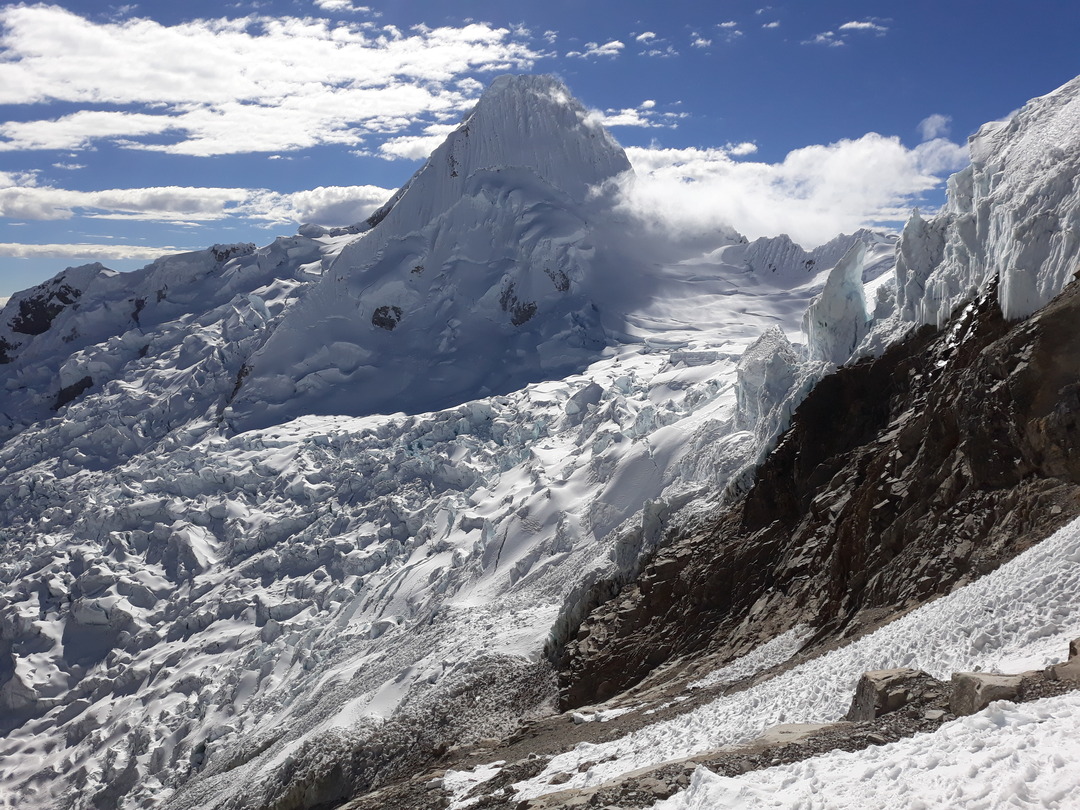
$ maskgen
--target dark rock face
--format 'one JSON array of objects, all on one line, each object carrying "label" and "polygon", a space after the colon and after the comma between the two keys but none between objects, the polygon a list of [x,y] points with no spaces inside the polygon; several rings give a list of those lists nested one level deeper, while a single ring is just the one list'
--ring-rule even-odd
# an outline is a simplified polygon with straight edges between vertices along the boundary
[{"label": "dark rock face", "polygon": [[19,310],[9,323],[13,332],[29,335],[39,335],[48,330],[56,316],[67,307],[75,303],[81,295],[81,291],[65,283],[60,283],[55,285],[42,285],[40,294],[25,298],[19,302]]},{"label": "dark rock face", "polygon": [[374,312],[372,316],[372,325],[391,332],[398,324],[402,318],[403,312],[401,308],[397,306],[386,305],[378,307]]},{"label": "dark rock face", "polygon": [[655,668],[680,656],[708,651],[731,659],[801,622],[816,628],[807,648],[856,634],[987,573],[1080,513],[1080,283],[1074,283],[1046,308],[1025,321],[1009,324],[999,315],[994,289],[936,333],[926,327],[878,359],[841,369],[818,385],[801,405],[777,449],[759,469],[752,489],[711,525],[678,531],[633,584],[589,615],[560,656],[561,700],[564,708],[600,701],[646,679]]},{"label": "dark rock face", "polygon": [[93,381],[90,376],[86,376],[71,384],[61,388],[57,395],[52,408],[55,411],[75,400],[87,390],[93,386]]}]

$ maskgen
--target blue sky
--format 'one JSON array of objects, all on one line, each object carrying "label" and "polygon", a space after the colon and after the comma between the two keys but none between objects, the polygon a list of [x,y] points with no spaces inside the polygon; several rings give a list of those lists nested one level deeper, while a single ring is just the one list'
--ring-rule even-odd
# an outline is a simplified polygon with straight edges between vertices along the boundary
[{"label": "blue sky", "polygon": [[932,208],[942,203],[941,179],[964,163],[964,139],[984,122],[1001,118],[1080,73],[1080,2],[925,2],[666,2],[531,0],[516,2],[281,0],[228,4],[195,1],[183,3],[3,5],[0,9],[0,297],[38,282],[68,266],[96,260],[121,271],[144,265],[157,253],[238,241],[265,243],[308,220],[333,225],[359,220],[404,182],[493,77],[506,71],[554,73],[611,127],[639,173],[638,203],[664,211],[674,226],[701,231],[729,224],[751,237],[786,232],[807,246],[863,224],[900,220],[913,203]]}]

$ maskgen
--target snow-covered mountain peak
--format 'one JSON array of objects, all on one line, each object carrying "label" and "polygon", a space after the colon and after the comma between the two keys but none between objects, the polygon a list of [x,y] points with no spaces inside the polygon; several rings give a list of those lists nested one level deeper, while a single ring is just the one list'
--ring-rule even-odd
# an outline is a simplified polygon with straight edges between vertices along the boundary
[{"label": "snow-covered mountain peak", "polygon": [[431,220],[459,200],[478,171],[524,168],[578,202],[584,201],[592,188],[632,168],[623,150],[556,78],[539,75],[503,75],[494,80],[475,106],[418,171],[369,221],[395,231]]},{"label": "snow-covered mountain peak", "polygon": [[412,178],[371,220],[375,226],[342,250],[314,290],[284,320],[274,336],[256,356],[227,418],[237,430],[266,426],[301,414],[415,412],[440,408],[584,368],[606,343],[605,321],[619,318],[603,300],[612,286],[601,281],[612,267],[631,274],[635,265],[616,242],[603,237],[610,204],[591,190],[631,168],[622,149],[557,80],[542,76],[503,76],[496,80],[474,108]]}]

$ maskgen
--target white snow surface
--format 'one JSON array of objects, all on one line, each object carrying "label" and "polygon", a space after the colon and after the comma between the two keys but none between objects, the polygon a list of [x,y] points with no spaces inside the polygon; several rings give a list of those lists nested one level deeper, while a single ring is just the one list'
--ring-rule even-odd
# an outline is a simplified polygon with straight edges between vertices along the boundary
[{"label": "white snow surface", "polygon": [[[532,779],[514,785],[522,799],[561,790],[598,785],[635,770],[750,741],[780,723],[824,723],[842,719],[849,709],[858,679],[864,671],[902,667],[921,669],[939,679],[947,679],[956,671],[1016,672],[1045,667],[1066,657],[1070,641],[1080,635],[1080,605],[1074,597],[1080,587],[1080,520],[1076,520],[1043,542],[980,580],[911,612],[871,634],[744,691],[725,696],[681,716],[647,726],[620,739],[600,744],[584,743],[552,759],[545,771]],[[569,782],[549,783],[556,773],[571,774]]]},{"label": "white snow surface", "polygon": [[934,732],[853,753],[837,752],[732,778],[719,776],[702,767],[695,771],[689,789],[654,805],[654,810],[763,810],[770,808],[861,810],[868,808],[969,808],[973,810],[1002,810],[1020,808],[1053,810],[1075,808],[1080,787],[1080,769],[1075,768],[1080,751],[1075,732],[1080,722],[1080,694],[1076,692],[1019,706],[1002,700],[975,715],[950,722]]}]

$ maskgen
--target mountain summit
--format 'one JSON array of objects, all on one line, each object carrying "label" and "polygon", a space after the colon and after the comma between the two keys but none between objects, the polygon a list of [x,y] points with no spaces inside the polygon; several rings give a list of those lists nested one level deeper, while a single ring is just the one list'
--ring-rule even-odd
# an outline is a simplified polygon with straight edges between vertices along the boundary
[{"label": "mountain summit", "polygon": [[288,314],[266,345],[253,357],[247,377],[226,417],[237,430],[262,426],[305,413],[415,412],[444,407],[584,367],[606,343],[596,291],[605,268],[631,266],[608,245],[599,245],[594,220],[602,219],[608,204],[592,191],[631,168],[622,149],[557,80],[541,76],[502,76],[494,82],[473,109],[413,177],[372,219],[376,226],[343,250],[308,296]]}]

